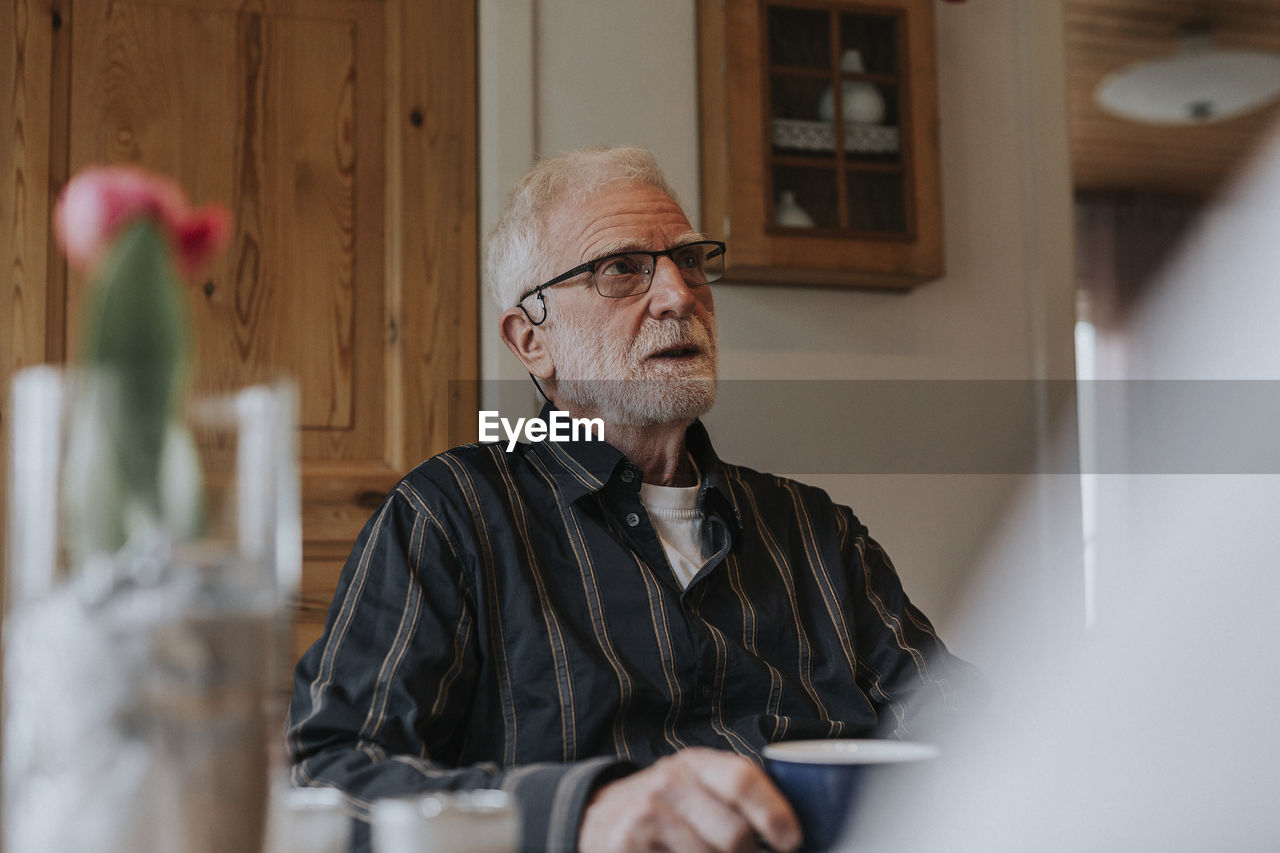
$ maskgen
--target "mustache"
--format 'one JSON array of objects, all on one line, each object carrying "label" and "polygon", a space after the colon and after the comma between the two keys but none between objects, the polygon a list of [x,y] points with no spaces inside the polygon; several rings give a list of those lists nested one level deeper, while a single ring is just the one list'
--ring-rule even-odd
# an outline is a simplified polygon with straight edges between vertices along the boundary
[{"label": "mustache", "polygon": [[647,318],[638,332],[631,348],[632,357],[643,358],[651,353],[679,346],[695,346],[704,353],[714,352],[715,346],[714,326],[694,317],[687,317],[665,320]]}]

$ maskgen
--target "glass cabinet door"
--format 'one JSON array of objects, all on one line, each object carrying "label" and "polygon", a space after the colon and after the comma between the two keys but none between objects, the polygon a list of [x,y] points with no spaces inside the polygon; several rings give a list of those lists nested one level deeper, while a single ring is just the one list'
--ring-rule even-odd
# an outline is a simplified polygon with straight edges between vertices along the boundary
[{"label": "glass cabinet door", "polygon": [[736,282],[906,290],[941,277],[945,270],[934,6],[936,0],[698,0],[701,182],[703,227],[731,241],[724,278]]},{"label": "glass cabinet door", "polygon": [[874,235],[877,239],[911,238],[914,231],[911,198],[906,98],[903,63],[906,23],[901,10],[821,5],[798,2],[766,2],[763,33],[766,47],[765,90],[768,141],[764,166],[768,231],[830,233],[834,235]]}]

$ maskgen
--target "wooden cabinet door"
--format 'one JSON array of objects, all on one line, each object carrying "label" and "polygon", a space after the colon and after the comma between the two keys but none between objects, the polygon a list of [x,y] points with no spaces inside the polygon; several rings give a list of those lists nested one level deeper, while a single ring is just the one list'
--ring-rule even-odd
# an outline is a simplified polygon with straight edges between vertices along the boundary
[{"label": "wooden cabinet door", "polygon": [[[134,163],[176,177],[196,202],[217,200],[230,206],[236,226],[231,250],[189,294],[197,341],[197,386],[225,389],[287,373],[297,379],[303,488],[304,575],[295,643],[298,651],[318,634],[343,558],[370,512],[409,466],[469,436],[474,427],[477,305],[474,3],[403,0],[68,0],[47,4],[21,2],[4,59],[24,77],[18,97],[29,120],[5,163],[8,190],[46,195],[45,211],[67,176],[91,163]],[[23,278],[23,301],[39,300],[47,315],[23,339],[7,341],[4,380],[18,364],[73,357],[86,303],[85,284],[50,253],[46,222],[36,222],[28,201],[26,212],[3,213],[12,253],[48,266],[43,281]],[[35,164],[42,134],[47,144],[46,174]],[[49,58],[32,69],[26,59],[33,54]]]},{"label": "wooden cabinet door", "polygon": [[[727,281],[905,289],[942,276],[944,269],[933,0],[699,0],[702,187],[703,226],[729,241],[725,275]],[[858,89],[875,100],[869,114],[856,108]]]}]

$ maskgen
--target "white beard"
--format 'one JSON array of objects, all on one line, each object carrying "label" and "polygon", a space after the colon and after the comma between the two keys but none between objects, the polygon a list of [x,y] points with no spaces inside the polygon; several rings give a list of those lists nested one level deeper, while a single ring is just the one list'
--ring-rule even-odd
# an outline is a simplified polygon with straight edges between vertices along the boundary
[{"label": "white beard", "polygon": [[[555,390],[557,404],[577,414],[599,416],[609,423],[643,426],[692,420],[709,412],[715,400],[717,368],[715,316],[707,323],[692,317],[664,320],[648,317],[630,342],[611,337],[601,324],[583,324],[561,317],[547,343],[556,364]],[[650,358],[651,354],[680,345],[695,346],[702,354],[688,361],[674,362]]]}]

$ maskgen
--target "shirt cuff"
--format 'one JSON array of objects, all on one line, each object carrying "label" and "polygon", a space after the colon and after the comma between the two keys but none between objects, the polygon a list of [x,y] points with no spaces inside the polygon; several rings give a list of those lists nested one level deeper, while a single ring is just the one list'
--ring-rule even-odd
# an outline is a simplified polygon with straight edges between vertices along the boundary
[{"label": "shirt cuff", "polygon": [[520,808],[521,850],[544,850],[550,853],[577,853],[582,816],[591,797],[600,787],[636,771],[637,767],[631,763],[610,758],[597,758],[575,763],[536,765],[509,771],[501,786],[516,798]]}]

